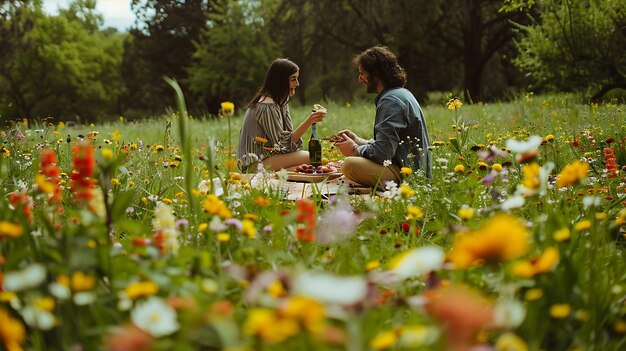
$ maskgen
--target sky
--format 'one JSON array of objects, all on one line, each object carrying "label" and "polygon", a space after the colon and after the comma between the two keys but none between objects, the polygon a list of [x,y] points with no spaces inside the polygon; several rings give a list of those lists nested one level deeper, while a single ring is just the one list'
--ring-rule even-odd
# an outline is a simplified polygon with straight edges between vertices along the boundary
[{"label": "sky", "polygon": [[[134,21],[135,17],[130,8],[130,4],[131,0],[97,0],[96,8],[101,15],[102,13],[104,20],[104,27],[112,27],[116,28],[120,31],[126,31],[131,26]],[[71,0],[43,0],[43,7],[45,11],[51,14],[56,14],[59,7],[63,8],[67,8]]]}]

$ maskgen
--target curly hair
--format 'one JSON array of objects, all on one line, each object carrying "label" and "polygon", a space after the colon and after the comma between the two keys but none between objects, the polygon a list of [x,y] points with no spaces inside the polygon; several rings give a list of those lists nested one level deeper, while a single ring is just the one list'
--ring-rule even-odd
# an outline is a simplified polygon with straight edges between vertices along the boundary
[{"label": "curly hair", "polygon": [[396,55],[385,46],[374,46],[355,56],[352,63],[357,67],[360,65],[368,74],[371,78],[380,80],[385,88],[386,89],[397,87],[402,87],[406,84],[407,78],[406,71],[399,64]]}]

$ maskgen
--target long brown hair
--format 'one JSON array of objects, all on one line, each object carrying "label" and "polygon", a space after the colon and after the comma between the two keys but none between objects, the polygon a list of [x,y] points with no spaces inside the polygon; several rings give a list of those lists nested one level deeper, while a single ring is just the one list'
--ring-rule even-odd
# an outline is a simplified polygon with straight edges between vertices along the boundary
[{"label": "long brown hair", "polygon": [[353,64],[358,67],[360,65],[368,74],[370,78],[376,79],[381,81],[385,89],[397,87],[402,87],[406,84],[407,78],[406,71],[399,64],[396,55],[390,51],[388,47],[382,46],[374,46],[355,56],[353,60]]},{"label": "long brown hair", "polygon": [[289,97],[290,85],[289,77],[293,74],[299,71],[299,67],[295,63],[288,59],[284,58],[277,58],[270,66],[266,75],[264,82],[248,105],[248,107],[259,101],[262,96],[268,96],[281,106],[284,106],[287,102]]}]

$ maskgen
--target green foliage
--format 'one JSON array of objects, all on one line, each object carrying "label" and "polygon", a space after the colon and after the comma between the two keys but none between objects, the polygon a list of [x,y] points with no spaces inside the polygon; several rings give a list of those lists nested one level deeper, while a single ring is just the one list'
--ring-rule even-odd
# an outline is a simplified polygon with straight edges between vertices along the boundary
[{"label": "green foliage", "polygon": [[626,59],[623,54],[626,49],[626,35],[623,29],[626,22],[626,12],[621,1],[610,0],[592,1],[560,1],[546,0],[537,2],[540,14],[535,23],[527,26],[519,26],[522,37],[517,43],[519,55],[513,62],[531,79],[535,88],[545,88],[554,90],[582,92],[594,100],[601,98],[605,93],[614,88],[626,86]]}]

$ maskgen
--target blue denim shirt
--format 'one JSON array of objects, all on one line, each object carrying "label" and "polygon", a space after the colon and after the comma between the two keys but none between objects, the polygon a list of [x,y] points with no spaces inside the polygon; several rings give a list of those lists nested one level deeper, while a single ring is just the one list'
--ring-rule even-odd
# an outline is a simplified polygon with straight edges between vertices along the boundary
[{"label": "blue denim shirt", "polygon": [[374,129],[374,139],[365,144],[358,147],[357,151],[364,157],[380,164],[387,160],[400,167],[410,167],[415,170],[422,169],[429,179],[431,175],[431,157],[429,153],[429,139],[424,116],[421,108],[413,94],[407,89],[399,87],[389,89],[382,92],[375,98],[376,110]]}]

